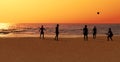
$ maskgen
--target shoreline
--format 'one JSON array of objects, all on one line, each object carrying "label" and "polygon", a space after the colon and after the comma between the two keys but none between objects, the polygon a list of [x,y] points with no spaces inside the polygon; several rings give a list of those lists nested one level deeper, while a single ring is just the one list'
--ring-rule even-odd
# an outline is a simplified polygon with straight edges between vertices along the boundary
[{"label": "shoreline", "polygon": [[[26,34],[9,34],[5,35],[7,34],[3,35],[5,34],[0,34],[0,38],[18,38],[31,37],[35,37],[35,38],[40,36],[37,34],[38,35],[34,34],[28,34],[30,35]],[[59,38],[78,38],[83,37],[83,35],[59,35]],[[44,35],[45,38],[54,38],[56,36],[54,35]],[[95,37],[103,37],[101,36],[106,37],[107,37],[107,35],[103,35],[99,34]],[[93,37],[93,35],[88,35],[88,37]],[[115,35],[112,37],[116,36],[120,36],[120,35]]]},{"label": "shoreline", "polygon": [[[22,36],[16,36],[18,35],[14,36],[4,36],[6,35],[2,36],[0,34],[0,38],[39,38],[39,35],[35,36],[37,35],[28,35],[24,36],[20,35]],[[59,38],[83,38],[83,35],[60,35]],[[54,35],[45,35],[45,38],[54,38],[56,36]],[[97,38],[102,37],[107,37],[107,35],[97,35],[96,38],[99,37]],[[92,38],[93,36],[92,35],[88,35],[88,38]],[[112,37],[120,37],[120,35],[115,35]]]}]

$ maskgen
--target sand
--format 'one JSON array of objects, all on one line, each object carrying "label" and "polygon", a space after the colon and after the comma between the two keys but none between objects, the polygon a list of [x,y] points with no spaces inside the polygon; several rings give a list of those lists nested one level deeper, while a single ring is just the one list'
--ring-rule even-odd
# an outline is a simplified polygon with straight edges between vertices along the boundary
[{"label": "sand", "polygon": [[96,40],[93,40],[91,36],[88,41],[84,41],[82,37],[78,38],[60,38],[60,40],[58,41],[56,41],[52,38],[45,38],[44,40],[37,38],[39,37],[35,37],[17,38],[0,38],[0,62],[120,62],[120,36],[115,36],[113,37],[114,41],[106,41],[106,37],[102,36],[98,36]]}]

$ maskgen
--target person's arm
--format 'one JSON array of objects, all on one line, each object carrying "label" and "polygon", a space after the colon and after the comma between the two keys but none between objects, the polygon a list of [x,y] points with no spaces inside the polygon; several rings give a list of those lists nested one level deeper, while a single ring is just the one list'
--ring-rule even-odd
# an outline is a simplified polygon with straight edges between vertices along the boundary
[{"label": "person's arm", "polygon": [[44,30],[46,30],[45,27]]}]

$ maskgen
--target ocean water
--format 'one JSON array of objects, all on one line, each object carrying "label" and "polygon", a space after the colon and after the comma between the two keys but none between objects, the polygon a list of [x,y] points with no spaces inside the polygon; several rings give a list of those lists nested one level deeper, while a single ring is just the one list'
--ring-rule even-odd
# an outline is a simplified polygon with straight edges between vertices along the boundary
[{"label": "ocean water", "polygon": [[[20,23],[16,24],[9,24],[11,25],[7,26],[7,29],[1,28],[0,31],[0,37],[39,37],[39,29],[41,26],[42,24],[46,30],[43,32],[45,32],[45,36],[48,37],[54,37],[55,33],[55,30],[56,24],[52,24],[48,23],[49,24],[45,23],[47,24],[43,23]],[[78,23],[74,24],[69,24],[65,23],[67,24],[60,24],[59,28],[60,32],[60,37],[79,37],[83,36],[83,30],[82,30],[84,27],[84,25],[88,25],[89,34],[91,37],[92,33],[92,30],[95,25],[97,28],[97,35],[100,36],[105,36],[108,31],[108,28],[111,28],[113,32],[114,35],[120,35],[120,24],[76,24]]]}]

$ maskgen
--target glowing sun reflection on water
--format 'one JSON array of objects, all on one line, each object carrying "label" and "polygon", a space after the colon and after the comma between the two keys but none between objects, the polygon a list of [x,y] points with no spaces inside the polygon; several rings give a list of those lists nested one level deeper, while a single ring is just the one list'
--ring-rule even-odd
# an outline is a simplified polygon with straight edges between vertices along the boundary
[{"label": "glowing sun reflection on water", "polygon": [[0,29],[9,29],[9,28],[11,24],[9,23],[0,23]]}]

